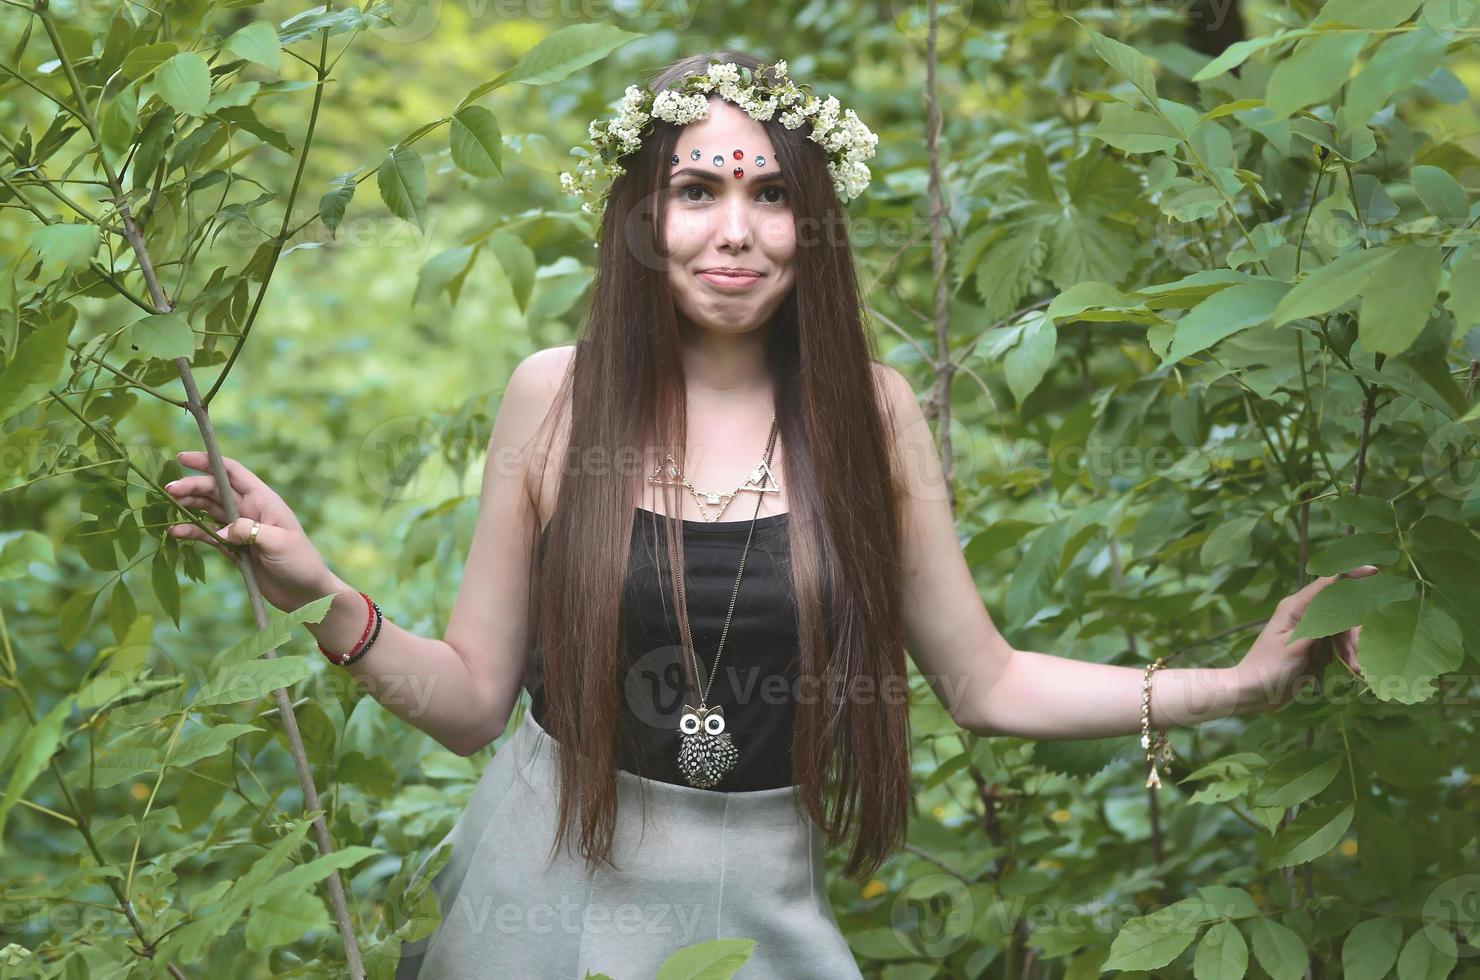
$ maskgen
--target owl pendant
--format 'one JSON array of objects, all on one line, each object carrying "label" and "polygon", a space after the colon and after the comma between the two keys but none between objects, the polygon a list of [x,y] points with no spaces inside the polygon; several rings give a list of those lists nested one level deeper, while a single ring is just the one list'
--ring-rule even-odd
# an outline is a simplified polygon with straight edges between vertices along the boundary
[{"label": "owl pendant", "polygon": [[678,760],[679,769],[690,784],[699,788],[710,788],[719,782],[738,762],[738,751],[726,730],[722,705],[696,708],[684,703],[679,725],[681,744]]}]

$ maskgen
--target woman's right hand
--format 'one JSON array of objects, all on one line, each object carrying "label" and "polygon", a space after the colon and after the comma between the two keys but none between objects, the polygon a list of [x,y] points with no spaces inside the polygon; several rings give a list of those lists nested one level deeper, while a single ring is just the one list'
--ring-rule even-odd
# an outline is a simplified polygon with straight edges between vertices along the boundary
[{"label": "woman's right hand", "polygon": [[[206,511],[218,526],[214,540],[190,522],[169,525],[168,532],[172,537],[205,541],[230,558],[231,551],[222,540],[243,546],[255,521],[262,522],[255,543],[248,549],[263,597],[280,611],[289,612],[322,596],[348,588],[334,576],[284,500],[246,467],[231,457],[222,458],[239,517],[230,525],[212,475],[186,476],[167,484],[165,489],[180,506]],[[205,451],[187,451],[177,454],[178,461],[188,469],[208,471],[209,463]]]}]

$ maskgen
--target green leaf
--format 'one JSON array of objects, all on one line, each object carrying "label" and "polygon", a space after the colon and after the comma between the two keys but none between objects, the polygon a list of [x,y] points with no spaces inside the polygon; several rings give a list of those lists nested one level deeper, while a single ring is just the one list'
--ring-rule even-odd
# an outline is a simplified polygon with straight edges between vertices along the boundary
[{"label": "green leaf", "polygon": [[1342,945],[1341,957],[1344,980],[1379,980],[1391,970],[1397,959],[1403,930],[1401,924],[1395,919],[1384,916],[1364,920],[1351,929]]},{"label": "green leaf", "polygon": [[427,199],[427,181],[424,164],[420,155],[412,148],[405,146],[397,146],[390,151],[382,163],[377,174],[377,182],[382,200],[391,212],[404,220],[411,221],[424,231],[424,225]]},{"label": "green leaf", "polygon": [[311,893],[291,893],[277,896],[273,902],[254,905],[245,928],[246,945],[250,950],[259,951],[270,949],[297,941],[313,930],[327,928],[330,922],[323,901]]},{"label": "green leaf", "polygon": [[109,102],[104,110],[100,128],[102,145],[110,160],[116,163],[125,155],[134,138],[138,124],[138,92],[136,83],[130,82]]},{"label": "green leaf", "polygon": [[1159,116],[1119,102],[1102,107],[1099,122],[1091,135],[1110,145],[1129,153],[1172,152],[1181,142],[1181,136],[1172,125]]},{"label": "green leaf", "polygon": [[1291,55],[1278,63],[1269,77],[1265,94],[1265,107],[1274,120],[1283,120],[1302,107],[1331,99],[1346,80],[1369,35],[1362,32],[1324,33],[1300,40]]},{"label": "green leaf", "polygon": [[1255,516],[1229,517],[1219,520],[1200,548],[1199,559],[1205,569],[1211,570],[1223,565],[1238,564],[1248,558],[1252,545],[1252,535],[1261,518]]},{"label": "green leaf", "polygon": [[1403,947],[1397,961],[1397,980],[1443,980],[1450,974],[1457,962],[1458,955],[1457,945],[1452,935],[1444,931],[1421,928],[1412,934]]},{"label": "green leaf", "polygon": [[1315,576],[1338,575],[1367,563],[1385,567],[1396,561],[1401,553],[1389,537],[1370,533],[1357,533],[1340,537],[1329,543],[1307,561],[1307,570]]},{"label": "green leaf", "polygon": [[1090,29],[1085,31],[1096,54],[1112,68],[1139,90],[1152,105],[1156,104],[1157,92],[1152,62],[1138,50],[1121,42]]},{"label": "green leaf", "polygon": [[1251,56],[1261,50],[1287,40],[1303,36],[1308,32],[1280,29],[1271,33],[1231,44],[1194,74],[1191,80],[1195,82],[1205,81],[1221,75],[1242,64]]},{"label": "green leaf", "polygon": [[1421,17],[1422,23],[1428,28],[1438,31],[1447,31],[1473,29],[1480,23],[1480,0],[1426,0]]},{"label": "green leaf", "polygon": [[1331,784],[1342,768],[1345,756],[1331,750],[1299,749],[1277,761],[1265,774],[1254,801],[1257,806],[1292,807],[1313,798]]},{"label": "green leaf", "polygon": [[[92,785],[98,788],[110,788],[145,772],[157,774],[163,763],[160,753],[154,748],[114,749],[99,753],[91,768]],[[79,780],[87,778],[89,772],[83,768],[70,776]]]},{"label": "green leaf", "polygon": [[542,85],[562,80],[578,70],[599,60],[620,46],[647,35],[627,31],[602,23],[582,23],[565,27],[546,38],[529,51],[513,66],[492,80],[481,84],[469,92],[459,104],[459,110],[496,88],[516,82],[533,85]]},{"label": "green leaf", "polygon": [[1313,21],[1312,25],[1342,25],[1373,30],[1381,30],[1398,26],[1408,20],[1418,8],[1423,0],[1327,0]]},{"label": "green leaf", "polygon": [[1392,504],[1386,498],[1348,494],[1321,501],[1336,520],[1351,525],[1358,530],[1388,534],[1398,529]]},{"label": "green leaf", "polygon": [[110,594],[107,615],[108,624],[117,642],[123,643],[138,614],[136,603],[124,579],[120,577],[115,582]]},{"label": "green leaf", "polygon": [[1004,366],[1007,383],[1019,408],[1031,393],[1038,387],[1052,362],[1056,343],[1056,330],[1052,322],[1045,316],[1040,313],[1034,315],[1025,323],[1018,343],[1005,354]]},{"label": "green leaf", "polygon": [[157,549],[151,563],[151,585],[157,602],[179,629],[181,610],[179,584],[174,571],[166,555],[165,548]]},{"label": "green leaf", "polygon": [[280,688],[288,688],[314,672],[314,662],[305,656],[288,656],[229,665],[218,672],[201,688],[191,703],[191,711],[213,705],[254,701]]},{"label": "green leaf", "polygon": [[1292,290],[1288,283],[1276,280],[1260,279],[1227,288],[1213,294],[1183,315],[1176,323],[1172,342],[1161,363],[1177,362],[1212,347],[1221,340],[1238,332],[1268,322],[1277,305]]},{"label": "green leaf", "polygon": [[1005,233],[984,251],[977,268],[976,287],[989,317],[1002,317],[1014,312],[1048,253],[1041,239],[1046,225],[1042,218],[1027,218],[1006,227]]},{"label": "green leaf", "polygon": [[1223,920],[1209,928],[1199,944],[1194,956],[1193,973],[1196,980],[1239,980],[1245,975],[1248,965],[1248,947],[1242,935],[1233,923]]},{"label": "green leaf", "polygon": [[179,113],[199,117],[205,117],[211,93],[211,79],[208,65],[200,55],[192,51],[184,51],[168,59],[155,70],[153,84],[160,97]]},{"label": "green leaf", "polygon": [[10,811],[24,796],[37,777],[45,768],[59,745],[62,727],[73,707],[73,696],[69,694],[61,699],[33,725],[28,728],[15,755],[17,761],[11,771],[4,798],[0,802],[0,855],[4,855],[3,831]]},{"label": "green leaf", "polygon": [[183,313],[176,312],[148,315],[130,324],[128,331],[128,340],[147,356],[170,360],[179,357],[191,357],[195,348],[195,337]]},{"label": "green leaf", "polygon": [[451,155],[454,163],[467,173],[479,177],[501,176],[502,137],[497,119],[492,112],[480,106],[465,106],[453,115],[450,124]]},{"label": "green leaf", "polygon": [[1411,177],[1414,188],[1420,199],[1431,214],[1451,224],[1459,224],[1467,221],[1470,205],[1466,191],[1448,172],[1438,167],[1429,165],[1419,165],[1412,168]]},{"label": "green leaf", "polygon": [[488,236],[486,243],[496,258],[508,283],[514,298],[521,312],[526,311],[532,294],[538,263],[533,252],[521,239],[509,232],[498,229]]},{"label": "green leaf", "polygon": [[1393,255],[1374,269],[1364,289],[1359,312],[1359,340],[1368,350],[1395,356],[1408,349],[1422,330],[1434,308],[1442,269],[1442,250],[1439,246],[1413,243],[1393,248]]},{"label": "green leaf", "polygon": [[352,173],[338,175],[331,183],[331,189],[323,194],[319,201],[319,216],[332,235],[336,232],[353,197],[357,185]]},{"label": "green leaf", "polygon": [[141,80],[154,71],[157,67],[176,55],[179,49],[175,43],[166,41],[141,46],[132,49],[123,60],[121,67],[124,76],[134,80]]},{"label": "green leaf", "polygon": [[[1389,37],[1382,42],[1366,64],[1348,86],[1346,98],[1337,114],[1340,135],[1346,137],[1368,122],[1394,95],[1422,81],[1443,63],[1447,41],[1444,36],[1426,26],[1416,30]],[[1447,4],[1453,0],[1440,0]]]},{"label": "green leaf", "polygon": [[281,59],[281,47],[277,31],[268,23],[259,21],[248,25],[234,32],[222,45],[223,49],[250,61],[261,65],[274,72],[279,71]]},{"label": "green leaf", "polygon": [[1060,560],[1067,541],[1069,526],[1067,518],[1045,526],[1034,534],[1027,548],[1012,570],[1006,598],[1006,609],[1009,622],[1025,623],[1048,605],[1058,581]]},{"label": "green leaf", "polygon": [[1299,318],[1316,316],[1330,311],[1342,305],[1357,295],[1378,267],[1392,257],[1396,250],[1384,248],[1355,249],[1317,269],[1294,287],[1277,305],[1272,317],[1273,325],[1277,327]]},{"label": "green leaf", "polygon": [[320,882],[336,871],[347,869],[371,857],[384,852],[379,848],[357,845],[350,845],[296,866],[274,878],[264,889],[255,902],[259,905],[273,903],[291,894],[310,891]]},{"label": "green leaf", "polygon": [[1362,631],[1358,638],[1358,661],[1374,693],[1382,700],[1410,704],[1426,701],[1436,692],[1432,682],[1439,676],[1458,669],[1463,662],[1464,650],[1459,626],[1430,599],[1421,595],[1371,610],[1362,620]]},{"label": "green leaf", "polygon": [[225,751],[234,739],[249,732],[264,730],[256,726],[239,723],[223,723],[210,726],[194,732],[179,742],[170,757],[170,765],[186,767],[200,760],[212,757]]},{"label": "green leaf", "polygon": [[724,938],[704,942],[681,949],[666,958],[657,971],[656,980],[724,980],[733,976],[750,958],[756,943],[755,939]]},{"label": "green leaf", "polygon": [[[418,270],[416,288],[413,295],[413,306],[424,302],[449,289],[449,284],[462,278],[471,266],[478,248],[473,245],[461,245],[444,250],[431,258]],[[457,301],[454,295],[451,300]]]},{"label": "green leaf", "polygon": [[75,317],[62,316],[39,327],[21,340],[12,359],[0,373],[0,423],[18,414],[48,393],[57,383],[65,365],[68,350],[66,343]]},{"label": "green leaf", "polygon": [[65,271],[77,271],[88,267],[100,244],[99,228],[91,223],[76,223],[57,222],[35,228],[30,235],[30,246],[49,264],[60,267]]},{"label": "green leaf", "polygon": [[1311,806],[1304,809],[1277,835],[1272,845],[1270,869],[1307,863],[1325,854],[1335,847],[1351,824],[1354,805],[1337,803],[1321,806]]},{"label": "green leaf", "polygon": [[1289,637],[1291,641],[1309,637],[1329,636],[1361,624],[1371,611],[1409,598],[1413,594],[1415,582],[1384,572],[1359,578],[1340,578],[1317,592]]},{"label": "green leaf", "polygon": [[248,633],[236,644],[215,656],[211,663],[211,670],[216,673],[229,665],[252,661],[268,651],[276,649],[291,638],[300,635],[292,631],[293,627],[306,623],[318,623],[323,619],[335,597],[331,594],[316,599],[280,616],[275,613],[270,614],[269,624],[266,629]]},{"label": "green leaf", "polygon": [[1265,917],[1255,921],[1251,927],[1254,955],[1258,963],[1270,976],[1272,980],[1298,980],[1305,975],[1309,958],[1309,954],[1304,941],[1299,934],[1275,920]]},{"label": "green leaf", "polygon": [[1199,928],[1184,921],[1179,909],[1177,915],[1166,914],[1159,916],[1155,913],[1130,919],[1112,941],[1109,956],[1101,966],[1101,972],[1112,970],[1150,970],[1164,967],[1179,955],[1197,938]]},{"label": "green leaf", "polygon": [[1480,323],[1480,248],[1467,245],[1451,264],[1447,298],[1445,304],[1454,316],[1459,331],[1464,331]]},{"label": "green leaf", "polygon": [[[40,532],[31,530],[20,530],[11,538],[0,545],[0,582],[28,577],[32,562],[53,563],[57,560],[50,538]],[[0,383],[5,379],[0,374]]]}]

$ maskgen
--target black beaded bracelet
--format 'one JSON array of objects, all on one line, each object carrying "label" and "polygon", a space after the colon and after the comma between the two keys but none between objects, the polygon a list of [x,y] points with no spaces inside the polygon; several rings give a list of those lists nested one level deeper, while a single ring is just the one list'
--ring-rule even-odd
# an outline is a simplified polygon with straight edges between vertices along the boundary
[{"label": "black beaded bracelet", "polygon": [[362,658],[377,638],[383,624],[383,617],[380,607],[372,600],[370,600],[374,618],[374,624],[371,634],[361,647],[350,656],[340,662],[339,666],[347,666],[354,663]]}]

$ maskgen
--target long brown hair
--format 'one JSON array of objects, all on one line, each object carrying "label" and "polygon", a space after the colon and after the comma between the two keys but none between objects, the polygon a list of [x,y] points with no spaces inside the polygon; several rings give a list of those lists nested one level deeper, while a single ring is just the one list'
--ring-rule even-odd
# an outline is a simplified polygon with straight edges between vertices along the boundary
[{"label": "long brown hair", "polygon": [[[819,695],[796,699],[792,746],[793,774],[809,813],[833,844],[857,830],[844,875],[869,875],[903,842],[910,808],[910,745],[902,606],[899,461],[894,454],[873,337],[863,321],[863,302],[825,152],[818,144],[774,119],[765,121],[797,225],[796,285],[772,316],[767,357],[775,387],[780,444],[785,447],[792,583],[797,606],[798,674]],[[661,249],[669,161],[682,127],[657,119],[639,151],[623,159],[601,223],[592,298],[573,361],[551,410],[570,404],[569,442],[562,459],[584,463],[563,466],[543,561],[538,558],[532,610],[544,659],[546,728],[560,745],[559,829],[551,853],[566,840],[579,795],[580,850],[588,862],[610,862],[617,803],[616,769],[621,688],[620,602],[629,565],[635,506],[660,445],[682,464],[687,432],[678,322]],[[649,84],[658,92],[720,60],[760,71],[757,59],[738,52],[720,51],[684,58],[662,69]],[[664,520],[667,548],[682,562],[683,539],[677,520]],[[670,490],[666,513],[682,515],[677,490]]]}]

